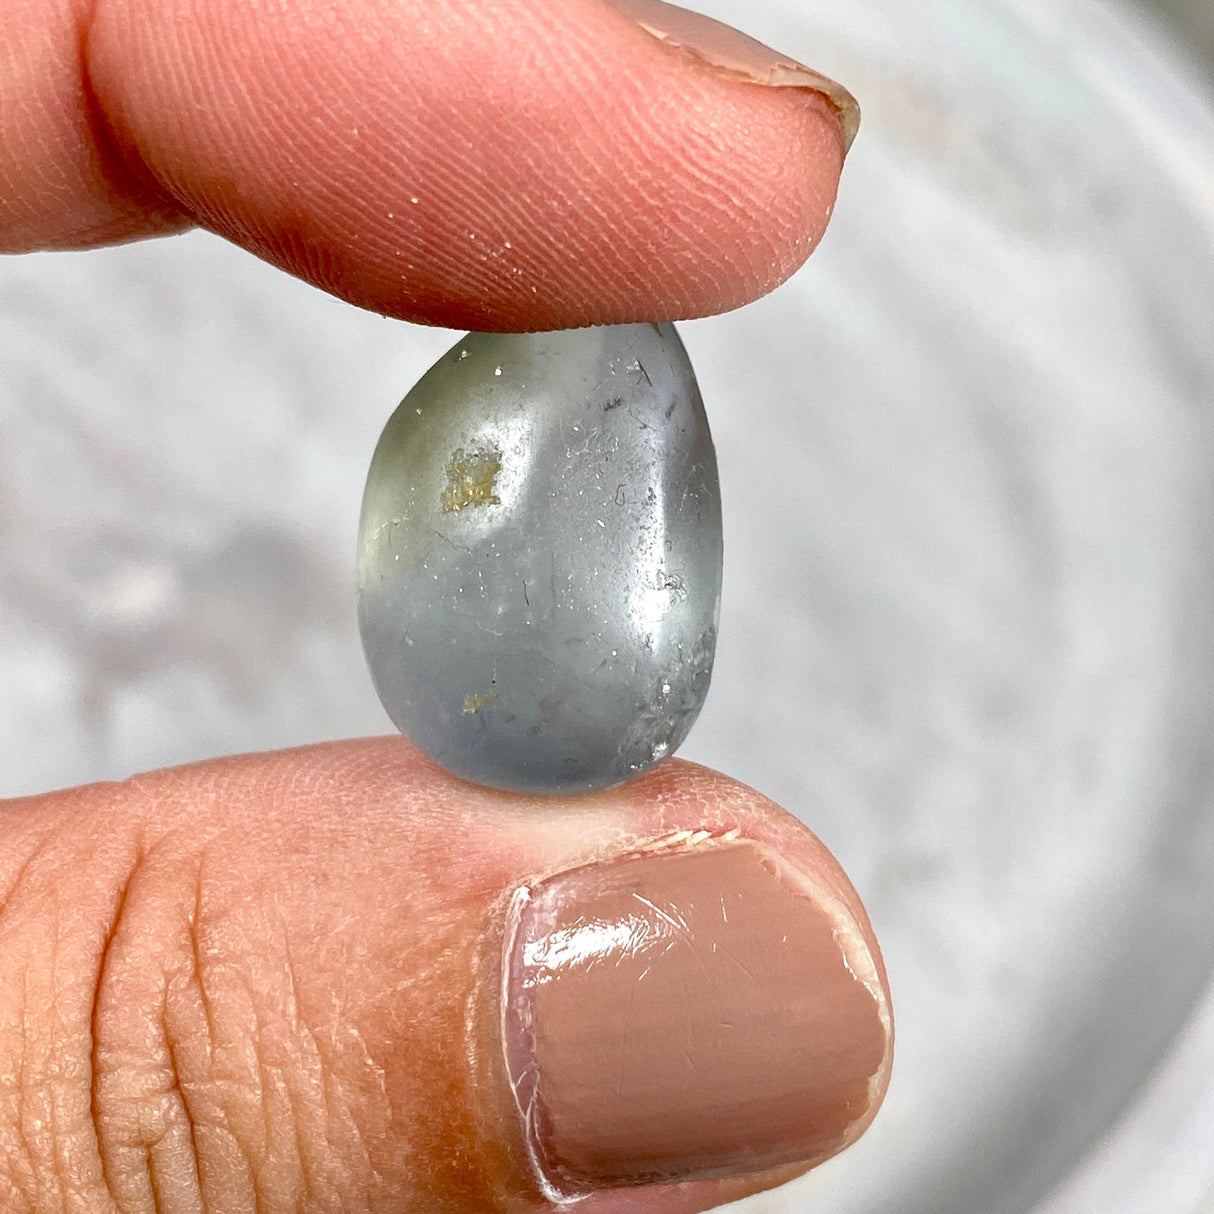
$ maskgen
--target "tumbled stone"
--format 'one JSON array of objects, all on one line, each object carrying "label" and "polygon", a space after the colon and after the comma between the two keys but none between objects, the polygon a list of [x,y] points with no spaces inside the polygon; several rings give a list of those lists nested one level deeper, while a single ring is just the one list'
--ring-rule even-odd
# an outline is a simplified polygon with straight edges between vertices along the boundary
[{"label": "tumbled stone", "polygon": [[642,772],[679,747],[708,693],[716,638],[722,557],[719,487],[714,449],[694,373],[674,327],[666,324],[618,326],[523,335],[468,334],[429,370],[391,417],[374,453],[363,503],[358,554],[359,623],[376,690],[394,722],[414,743],[457,776],[495,787],[540,794],[605,788]]}]

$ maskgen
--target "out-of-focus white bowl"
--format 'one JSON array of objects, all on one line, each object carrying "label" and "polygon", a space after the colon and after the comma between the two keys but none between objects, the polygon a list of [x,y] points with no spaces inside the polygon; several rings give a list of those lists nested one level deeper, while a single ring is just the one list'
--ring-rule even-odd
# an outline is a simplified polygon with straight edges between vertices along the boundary
[{"label": "out-of-focus white bowl", "polygon": [[[1214,907],[1214,123],[1177,64],[1127,15],[1084,0],[784,0],[759,7],[720,0],[709,9],[850,84],[866,111],[832,230],[808,267],[778,293],[740,313],[684,327],[719,440],[727,526],[726,588],[715,690],[685,753],[748,780],[798,812],[839,853],[865,897],[886,950],[899,1020],[899,1059],[886,1110],[849,1154],[747,1209],[825,1214],[1199,1214],[1214,1185]],[[358,647],[350,579],[361,480],[379,428],[399,397],[451,338],[352,311],[201,234],[85,256],[39,256],[0,263],[0,792],[30,791],[208,755],[385,729]]]}]

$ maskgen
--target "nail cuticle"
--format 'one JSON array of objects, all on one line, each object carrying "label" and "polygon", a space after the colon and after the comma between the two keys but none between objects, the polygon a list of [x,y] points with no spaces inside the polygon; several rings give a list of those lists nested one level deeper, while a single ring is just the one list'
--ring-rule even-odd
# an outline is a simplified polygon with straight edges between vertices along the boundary
[{"label": "nail cuticle", "polygon": [[732,27],[696,12],[659,0],[612,0],[615,7],[630,18],[644,31],[668,47],[720,73],[743,82],[769,87],[799,88],[815,93],[824,99],[840,123],[845,153],[850,150],[859,128],[860,108],[852,94],[838,82],[788,56],[782,54]]},{"label": "nail cuticle", "polygon": [[641,846],[622,856],[572,869],[516,890],[508,914],[501,989],[504,1061],[535,1177],[549,1200],[567,1202],[597,1189],[735,1175],[801,1162],[818,1162],[846,1146],[870,1120],[887,1081],[892,1028],[883,980],[851,909],[763,844],[731,833],[685,832]]}]

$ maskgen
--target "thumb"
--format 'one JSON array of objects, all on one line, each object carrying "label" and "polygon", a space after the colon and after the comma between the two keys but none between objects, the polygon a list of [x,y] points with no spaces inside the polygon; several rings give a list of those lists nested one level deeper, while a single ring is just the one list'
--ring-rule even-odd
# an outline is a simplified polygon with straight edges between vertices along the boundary
[{"label": "thumb", "polygon": [[540,1211],[576,1195],[590,1214],[694,1212],[785,1180],[849,1144],[874,1116],[888,1077],[892,1031],[883,968],[862,907],[832,858],[804,827],[749,789],[677,760],[622,789],[570,802],[515,798],[455,782],[396,738],[215,762],[8,804],[0,820],[0,1162],[0,1203],[6,1209],[109,1209],[125,1214],[270,1211]]}]

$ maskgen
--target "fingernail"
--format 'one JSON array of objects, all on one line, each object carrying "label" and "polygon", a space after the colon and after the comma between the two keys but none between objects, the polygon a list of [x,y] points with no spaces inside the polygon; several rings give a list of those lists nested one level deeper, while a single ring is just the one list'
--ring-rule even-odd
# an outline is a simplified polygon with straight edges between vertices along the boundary
[{"label": "fingernail", "polygon": [[502,1021],[506,1064],[537,1178],[550,1198],[565,1199],[605,1188],[738,1175],[798,1162],[820,1163],[859,1135],[883,1094],[889,1067],[891,1024],[884,989],[860,928],[846,907],[761,843],[713,840],[577,868],[518,892],[506,948]]},{"label": "fingernail", "polygon": [[841,122],[845,151],[851,148],[859,126],[860,112],[856,99],[840,84],[727,25],[693,11],[658,0],[613,0],[614,5],[660,41],[718,70],[748,82],[770,86],[804,88],[821,94],[835,111]]}]

